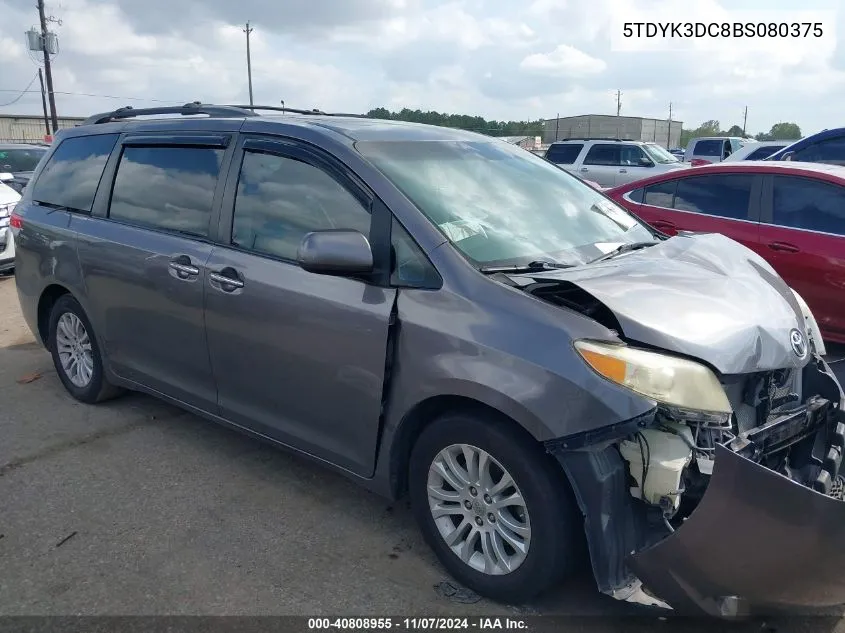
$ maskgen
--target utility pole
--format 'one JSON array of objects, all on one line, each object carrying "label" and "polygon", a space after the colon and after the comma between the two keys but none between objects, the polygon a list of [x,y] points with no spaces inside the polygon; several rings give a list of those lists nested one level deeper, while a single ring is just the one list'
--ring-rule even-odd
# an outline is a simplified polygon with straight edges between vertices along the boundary
[{"label": "utility pole", "polygon": [[250,42],[250,35],[253,30],[250,26],[249,21],[248,21],[244,30],[246,34],[246,43],[247,61],[248,73],[249,95],[249,102],[251,107],[253,104],[253,91],[252,82],[251,65]]},{"label": "utility pole", "polygon": [[559,111],[556,116],[555,135],[555,141],[558,141],[559,136],[559,126],[560,118]]},{"label": "utility pole", "polygon": [[616,90],[617,104],[617,110],[616,117],[620,116],[621,108],[621,96],[622,94],[620,90]]},{"label": "utility pole", "polygon": [[667,138],[667,149],[671,149],[671,137],[672,115],[672,102],[670,102],[669,105],[668,133]]},{"label": "utility pole", "polygon": [[48,117],[47,103],[46,98],[43,74],[41,69],[39,66],[38,73],[40,83],[43,112],[45,128],[45,135],[49,137],[51,133],[50,128],[50,123]]},{"label": "utility pole", "polygon": [[746,131],[747,113],[748,107],[747,109],[747,105],[744,110],[743,125],[742,129],[743,137],[747,136],[746,135]]},{"label": "utility pole", "polygon": [[58,132],[58,124],[54,93],[48,41],[47,19],[45,13],[44,0],[38,0],[37,8],[38,6],[44,61],[44,72],[46,79],[53,133]]}]

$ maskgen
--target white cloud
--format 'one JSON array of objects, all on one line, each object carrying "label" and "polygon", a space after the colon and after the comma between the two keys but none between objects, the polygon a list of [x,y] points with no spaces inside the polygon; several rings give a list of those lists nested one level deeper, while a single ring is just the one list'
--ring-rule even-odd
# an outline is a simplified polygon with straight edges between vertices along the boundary
[{"label": "white cloud", "polygon": [[549,53],[536,53],[526,56],[520,63],[521,69],[551,76],[566,76],[575,77],[603,72],[607,65],[604,61],[591,56],[569,45],[561,44]]},{"label": "white cloud", "polygon": [[[55,60],[54,79],[59,113],[81,115],[129,104],[140,106],[199,99],[224,103],[248,100],[243,25],[248,17],[252,23],[253,82],[256,102],[360,112],[373,107],[436,109],[502,119],[532,119],[560,114],[615,113],[615,89],[623,90],[623,114],[665,117],[671,100],[674,114],[691,127],[714,117],[726,127],[741,121],[742,108],[749,106],[749,130],[762,132],[779,120],[797,121],[805,132],[841,125],[840,104],[845,86],[845,46],[838,44],[837,25],[845,27],[845,7],[832,0],[753,0],[536,0],[523,3],[498,0],[290,0],[274,4],[259,0],[180,0],[175,13],[173,0],[63,0],[50,8],[63,23],[55,26],[62,50]],[[828,11],[824,39],[785,40],[774,38],[757,43],[753,51],[741,42],[691,42],[689,51],[625,52],[613,51],[620,19],[647,21],[677,14],[708,22],[745,11],[768,23],[783,11]],[[38,20],[31,2],[0,0],[0,104],[10,101],[31,81],[37,66],[24,47],[24,32]],[[36,91],[1,109],[0,113],[40,113],[40,95]]]}]

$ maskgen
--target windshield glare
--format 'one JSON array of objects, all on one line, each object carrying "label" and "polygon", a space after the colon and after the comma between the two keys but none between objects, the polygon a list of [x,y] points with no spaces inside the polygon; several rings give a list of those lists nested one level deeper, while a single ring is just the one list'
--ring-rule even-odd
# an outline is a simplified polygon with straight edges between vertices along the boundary
[{"label": "windshield glare", "polygon": [[653,234],[626,211],[575,177],[541,158],[518,147],[499,141],[396,141],[392,142],[358,142],[356,148],[399,188],[465,257],[477,265],[522,265],[538,260],[568,264],[580,264],[623,243],[653,239]]},{"label": "windshield glare", "polygon": [[661,146],[656,144],[648,143],[645,146],[645,150],[653,160],[657,163],[663,164],[680,162],[677,157],[672,154]]},{"label": "windshield glare", "polygon": [[29,172],[34,171],[39,161],[46,151],[43,149],[21,149],[17,148],[13,149],[4,149],[0,148],[0,172]]}]

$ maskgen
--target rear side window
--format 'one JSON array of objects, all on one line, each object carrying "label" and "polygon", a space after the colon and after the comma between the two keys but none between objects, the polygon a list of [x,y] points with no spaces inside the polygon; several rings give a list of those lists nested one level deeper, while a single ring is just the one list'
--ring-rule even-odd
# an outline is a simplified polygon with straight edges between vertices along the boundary
[{"label": "rear side window", "polygon": [[583,144],[552,144],[548,149],[545,158],[551,162],[558,164],[573,164],[583,148]]},{"label": "rear side window", "polygon": [[107,160],[118,138],[115,134],[72,137],[63,140],[50,158],[33,186],[33,201],[87,213],[91,211],[92,204]]},{"label": "rear side window", "polygon": [[686,178],[679,180],[675,196],[674,209],[689,211],[732,219],[748,219],[748,211],[750,195],[754,176],[746,174],[731,174],[729,175],[711,175]]},{"label": "rear side window", "polygon": [[109,218],[155,229],[204,237],[208,236],[213,198],[224,150],[219,148],[150,146],[146,147],[126,146],[123,151],[115,178],[109,212]]},{"label": "rear side window", "polygon": [[716,156],[721,157],[723,149],[723,141],[719,139],[707,139],[697,141],[694,148],[693,154],[697,156]]},{"label": "rear side window", "polygon": [[308,232],[329,229],[353,229],[370,236],[370,213],[355,196],[326,172],[306,162],[279,155],[247,151],[244,155],[236,194],[231,243],[241,248],[286,259],[295,259],[302,239]]},{"label": "rear side window", "polygon": [[597,144],[592,146],[585,157],[584,164],[589,165],[610,165],[615,166],[620,165],[620,145],[604,144]]},{"label": "rear side window", "polygon": [[770,156],[777,151],[778,151],[785,146],[765,146],[756,149],[752,152],[746,156],[745,160],[762,160]]},{"label": "rear side window", "polygon": [[795,152],[794,161],[818,162],[841,165],[845,165],[845,136],[841,136],[820,141]]},{"label": "rear side window", "polygon": [[673,202],[678,182],[677,180],[669,180],[671,181],[662,182],[651,185],[645,189],[643,203],[648,205],[670,209],[673,208]]},{"label": "rear side window", "polygon": [[797,177],[775,176],[773,186],[773,223],[782,226],[830,233],[845,236],[845,189],[836,185]]}]

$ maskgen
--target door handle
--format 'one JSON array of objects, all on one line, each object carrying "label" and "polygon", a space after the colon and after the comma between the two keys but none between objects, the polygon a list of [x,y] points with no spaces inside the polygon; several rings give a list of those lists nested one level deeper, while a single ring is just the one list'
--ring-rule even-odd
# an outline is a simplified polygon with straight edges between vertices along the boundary
[{"label": "door handle", "polygon": [[627,170],[623,168],[619,170],[619,173],[627,173]]},{"label": "door handle", "polygon": [[169,268],[173,270],[177,273],[177,277],[181,279],[198,276],[200,272],[199,268],[191,264],[190,258],[186,256],[180,256],[169,262]]},{"label": "door handle", "polygon": [[798,247],[793,244],[787,242],[783,242],[775,241],[768,244],[769,248],[776,251],[795,253],[801,251]]},{"label": "door handle", "polygon": [[672,222],[660,220],[656,220],[650,223],[656,228],[676,229],[676,225]]},{"label": "door handle", "polygon": [[[209,274],[209,279],[220,284],[223,291],[230,292],[236,289],[243,288],[244,286],[244,282],[232,276],[228,276],[222,272],[213,272]],[[231,269],[227,269],[234,275],[234,271]]]},{"label": "door handle", "polygon": [[579,170],[582,172],[587,172],[589,171],[588,168],[584,167],[583,167]]}]

